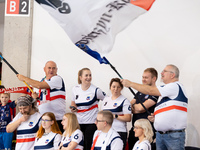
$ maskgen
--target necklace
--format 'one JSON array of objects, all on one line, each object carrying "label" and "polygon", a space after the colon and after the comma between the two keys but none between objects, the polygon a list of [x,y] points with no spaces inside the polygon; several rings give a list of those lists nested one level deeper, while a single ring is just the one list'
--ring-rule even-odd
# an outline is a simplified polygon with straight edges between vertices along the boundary
[{"label": "necklace", "polygon": [[49,134],[50,133],[44,133],[43,136],[45,136]]}]

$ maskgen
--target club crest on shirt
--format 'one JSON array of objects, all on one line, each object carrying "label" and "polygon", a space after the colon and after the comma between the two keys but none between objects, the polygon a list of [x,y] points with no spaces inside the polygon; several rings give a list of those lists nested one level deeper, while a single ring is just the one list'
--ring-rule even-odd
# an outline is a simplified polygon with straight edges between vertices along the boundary
[{"label": "club crest on shirt", "polygon": [[45,144],[49,142],[49,139],[46,139]]},{"label": "club crest on shirt", "polygon": [[114,103],[113,107],[117,107],[117,103]]},{"label": "club crest on shirt", "polygon": [[33,126],[33,122],[31,120],[29,123],[29,127],[32,127]]},{"label": "club crest on shirt", "polygon": [[69,141],[73,140],[71,138],[71,135],[68,140]]},{"label": "club crest on shirt", "polygon": [[47,90],[46,89],[43,89],[40,91],[44,94],[42,95],[47,95]]},{"label": "club crest on shirt", "polygon": [[9,113],[6,113],[6,117],[9,117]]},{"label": "club crest on shirt", "polygon": [[88,96],[87,95],[86,100],[90,100],[90,96]]},{"label": "club crest on shirt", "polygon": [[146,99],[150,96],[148,95],[146,95],[145,98]]}]

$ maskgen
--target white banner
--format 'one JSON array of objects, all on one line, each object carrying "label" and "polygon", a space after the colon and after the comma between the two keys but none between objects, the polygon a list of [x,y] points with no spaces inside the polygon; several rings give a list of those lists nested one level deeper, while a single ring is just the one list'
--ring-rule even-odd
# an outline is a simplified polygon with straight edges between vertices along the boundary
[{"label": "white banner", "polygon": [[56,19],[59,24],[65,31],[73,42],[75,44],[85,44],[91,49],[98,52],[102,56],[110,52],[113,46],[115,39],[116,34],[118,33],[130,24],[135,18],[144,13],[150,8],[154,1],[155,0],[131,0],[133,1],[127,0],[97,0],[99,1],[93,0],[36,0],[43,8],[47,10],[54,19]]}]

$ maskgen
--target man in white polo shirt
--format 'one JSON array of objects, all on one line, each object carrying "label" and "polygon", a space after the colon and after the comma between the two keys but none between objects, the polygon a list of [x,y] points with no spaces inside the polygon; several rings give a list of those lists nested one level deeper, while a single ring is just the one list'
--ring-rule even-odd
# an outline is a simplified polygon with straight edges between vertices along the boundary
[{"label": "man in white polo shirt", "polygon": [[63,128],[61,124],[62,118],[66,112],[66,105],[65,96],[66,94],[65,89],[65,85],[63,80],[61,76],[57,75],[57,71],[58,69],[56,63],[53,61],[49,61],[45,64],[44,71],[46,76],[40,81],[34,80],[30,78],[24,76],[20,74],[17,75],[17,76],[20,81],[24,81],[31,85],[33,87],[39,89],[38,100],[38,105],[39,111],[41,114],[42,115],[46,112],[50,112],[54,113],[57,122],[61,131],[63,132]]},{"label": "man in white polo shirt", "polygon": [[156,149],[159,150],[166,150],[170,149],[175,150],[184,150],[185,138],[185,130],[187,123],[187,109],[188,99],[185,92],[183,85],[179,82],[179,69],[174,65],[169,64],[165,67],[161,74],[161,78],[162,80],[165,84],[164,86],[160,86],[154,87],[146,85],[142,85],[125,79],[121,80],[122,84],[127,87],[131,87],[141,92],[142,93],[150,95],[161,96],[161,99],[159,99],[156,105],[156,107],[153,115],[148,117],[150,121],[154,121],[154,126],[157,131],[156,136]]}]

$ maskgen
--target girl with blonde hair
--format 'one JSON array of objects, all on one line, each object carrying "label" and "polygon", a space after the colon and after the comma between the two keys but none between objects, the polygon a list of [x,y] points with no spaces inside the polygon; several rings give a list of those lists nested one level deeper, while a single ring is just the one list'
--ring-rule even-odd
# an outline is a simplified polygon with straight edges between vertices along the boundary
[{"label": "girl with blonde hair", "polygon": [[93,137],[94,132],[98,129],[97,128],[95,124],[95,120],[97,116],[98,110],[98,106],[99,100],[103,100],[105,96],[105,94],[102,90],[91,83],[92,81],[92,74],[89,68],[82,68],[78,73],[78,85],[73,88],[72,92],[73,92],[72,96],[71,107],[71,112],[76,112],[77,117],[82,133],[83,131],[84,139],[84,148],[85,150],[89,150],[91,148]]},{"label": "girl with blonde hair", "polygon": [[151,145],[149,144],[153,141],[153,137],[152,139],[154,133],[153,132],[152,126],[151,125],[148,119],[139,119],[134,123],[134,127],[135,137],[138,137],[139,139],[135,144],[133,148],[133,150],[151,150]]},{"label": "girl with blonde hair", "polygon": [[80,128],[76,115],[73,113],[66,113],[63,117],[63,119],[61,123],[63,126],[64,131],[60,146],[59,147],[60,150],[83,150],[83,134],[80,129]]},{"label": "girl with blonde hair", "polygon": [[44,149],[47,150],[57,150],[59,146],[59,144],[61,140],[61,134],[62,134],[56,121],[55,116],[54,114],[50,112],[47,112],[43,114],[41,118],[41,125],[36,135],[36,137],[34,146],[34,150]]}]

